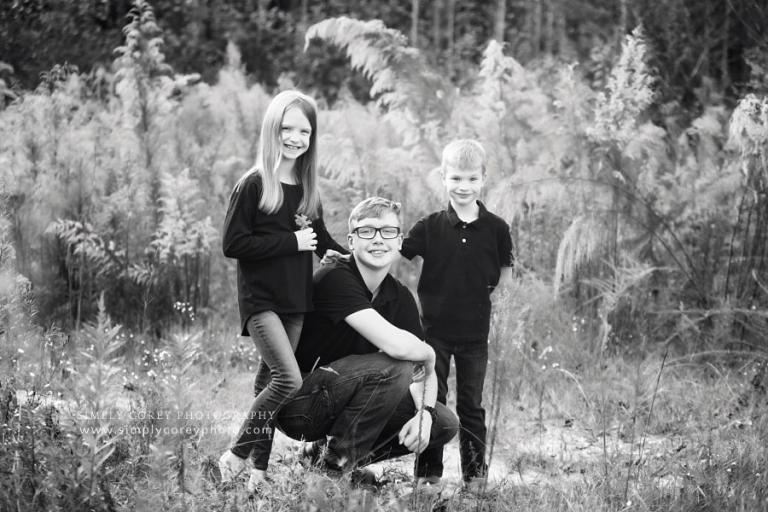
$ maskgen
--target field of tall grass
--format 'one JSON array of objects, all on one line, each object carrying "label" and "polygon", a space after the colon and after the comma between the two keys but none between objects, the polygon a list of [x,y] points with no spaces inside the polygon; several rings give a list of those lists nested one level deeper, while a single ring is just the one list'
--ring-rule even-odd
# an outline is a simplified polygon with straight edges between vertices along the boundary
[{"label": "field of tall grass", "polygon": [[302,464],[296,453],[300,443],[278,435],[270,469],[274,484],[262,494],[248,495],[244,480],[225,486],[217,484],[216,461],[233,436],[250,397],[257,353],[231,326],[211,325],[206,329],[179,329],[159,343],[132,339],[101,310],[97,321],[72,334],[43,333],[25,321],[21,310],[2,349],[3,377],[0,404],[0,510],[16,512],[38,510],[394,510],[573,510],[578,511],[763,510],[768,506],[765,362],[751,353],[709,351],[680,357],[672,344],[650,346],[645,339],[633,350],[593,342],[599,331],[555,301],[548,286],[530,274],[520,276],[510,287],[497,291],[485,401],[488,412],[491,469],[488,489],[483,493],[466,493],[459,484],[456,440],[448,446],[445,482],[441,490],[414,488],[410,473],[412,457],[375,465],[383,485],[375,489],[356,489],[345,479],[333,480]]},{"label": "field of tall grass", "polygon": [[[319,111],[319,177],[327,225],[338,241],[344,239],[350,206],[372,194],[402,200],[405,228],[446,202],[435,172],[443,145],[456,137],[477,137],[489,152],[486,204],[510,224],[515,243],[516,277],[508,286],[496,290],[485,401],[489,426],[490,485],[481,493],[465,493],[459,483],[456,440],[449,447],[443,488],[413,488],[409,459],[376,465],[382,485],[364,490],[304,467],[296,454],[300,443],[278,436],[271,464],[274,483],[268,491],[250,497],[243,481],[218,486],[216,460],[227,446],[248,403],[258,356],[249,339],[237,336],[234,265],[220,254],[218,237],[231,187],[255,159],[261,118],[273,92],[248,80],[234,43],[215,84],[173,72],[162,53],[162,35],[147,2],[136,2],[111,69],[85,73],[60,65],[41,77],[41,86],[0,109],[0,512],[52,511],[237,510],[768,511],[766,389],[768,217],[768,98],[749,93],[734,106],[702,85],[700,109],[656,102],[649,44],[639,28],[591,74],[577,64],[546,59],[523,66],[491,40],[466,85],[458,88],[427,63],[401,33],[377,23],[335,17],[308,28],[308,35],[339,47],[371,83],[372,101],[364,105],[347,96]],[[403,261],[394,273],[413,289],[418,266]],[[295,86],[286,76],[280,87]]]}]

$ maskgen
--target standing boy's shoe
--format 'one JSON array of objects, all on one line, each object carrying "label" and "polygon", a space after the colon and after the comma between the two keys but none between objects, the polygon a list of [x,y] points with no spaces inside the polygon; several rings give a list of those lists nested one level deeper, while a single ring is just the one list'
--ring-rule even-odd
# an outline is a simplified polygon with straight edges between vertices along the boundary
[{"label": "standing boy's shoe", "polygon": [[227,450],[220,458],[218,464],[221,477],[221,483],[226,483],[231,481],[239,475],[246,467],[246,460],[241,458],[234,454],[231,450]]},{"label": "standing boy's shoe", "polygon": [[427,477],[418,477],[415,482],[414,491],[419,490],[425,495],[437,495],[442,492],[443,488],[441,477],[435,476],[429,476]]},{"label": "standing boy's shoe", "polygon": [[486,477],[479,476],[477,477],[473,477],[468,480],[464,481],[464,490],[470,493],[475,494],[487,494],[495,492],[496,486],[488,482]]},{"label": "standing boy's shoe", "polygon": [[266,471],[255,469],[251,469],[249,479],[247,483],[247,490],[251,493],[263,493],[272,485],[272,480],[266,476]]}]

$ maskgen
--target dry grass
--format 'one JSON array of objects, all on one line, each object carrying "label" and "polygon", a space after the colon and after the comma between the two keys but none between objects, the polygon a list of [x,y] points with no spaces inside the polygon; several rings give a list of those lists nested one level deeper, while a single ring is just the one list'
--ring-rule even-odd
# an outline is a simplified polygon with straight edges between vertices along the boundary
[{"label": "dry grass", "polygon": [[[346,480],[335,481],[303,467],[294,455],[297,443],[278,436],[270,470],[275,483],[267,494],[249,497],[243,480],[224,488],[213,483],[215,462],[227,445],[250,394],[252,380],[246,361],[247,351],[237,339],[208,344],[207,339],[178,333],[155,350],[113,350],[127,338],[111,337],[107,318],[88,332],[92,346],[89,360],[74,353],[66,369],[49,357],[57,345],[30,331],[5,347],[5,353],[18,353],[3,381],[0,421],[0,509],[11,511],[44,510],[388,510],[407,511],[448,510],[567,510],[571,511],[758,510],[768,509],[766,394],[763,363],[756,353],[665,357],[665,347],[648,344],[630,356],[620,350],[593,352],[582,322],[552,302],[550,291],[533,278],[523,277],[515,289],[500,295],[504,313],[497,316],[486,393],[492,436],[491,482],[496,489],[480,497],[459,490],[456,441],[447,447],[446,487],[438,494],[413,489],[410,479],[411,459],[377,465],[377,470],[390,481],[376,492],[351,488]],[[13,388],[58,391],[62,396],[29,397]],[[91,426],[112,427],[112,434],[90,435],[80,429]],[[111,413],[96,420],[88,413],[97,410]]]}]

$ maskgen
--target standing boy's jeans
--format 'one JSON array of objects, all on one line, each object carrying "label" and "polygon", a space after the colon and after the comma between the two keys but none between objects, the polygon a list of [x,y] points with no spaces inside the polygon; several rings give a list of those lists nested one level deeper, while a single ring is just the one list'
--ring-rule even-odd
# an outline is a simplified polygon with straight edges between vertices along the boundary
[{"label": "standing boy's jeans", "polygon": [[302,383],[301,374],[294,353],[303,326],[303,314],[293,314],[279,315],[271,311],[265,311],[251,316],[247,322],[248,332],[259,350],[261,360],[256,378],[256,386],[257,395],[241,428],[236,442],[231,451],[240,458],[246,458],[250,455],[256,469],[266,470],[272,446],[273,425],[278,411],[296,394]]},{"label": "standing boy's jeans", "polygon": [[[482,405],[482,397],[488,359],[488,345],[486,340],[452,342],[435,338],[428,338],[427,342],[435,349],[436,358],[435,369],[438,382],[438,402],[446,404],[447,383],[450,367],[450,357],[454,358],[456,369],[457,414],[460,422],[459,438],[462,475],[465,482],[477,476],[486,476],[487,469],[485,462],[486,434],[485,411]],[[443,476],[443,446],[430,447],[421,455],[416,473],[422,476]]]},{"label": "standing boy's jeans", "polygon": [[331,435],[325,457],[325,465],[331,469],[348,470],[353,469],[368,456],[389,419],[409,389],[414,367],[412,362],[396,360],[381,352],[361,355],[351,355],[317,368],[305,378],[300,390],[278,413],[278,423],[281,430],[289,436],[297,440],[316,441]]}]

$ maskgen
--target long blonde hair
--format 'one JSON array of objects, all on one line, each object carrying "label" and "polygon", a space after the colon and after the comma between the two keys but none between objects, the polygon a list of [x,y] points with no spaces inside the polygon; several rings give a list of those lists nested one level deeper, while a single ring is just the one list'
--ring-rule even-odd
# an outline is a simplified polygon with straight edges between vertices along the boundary
[{"label": "long blonde hair", "polygon": [[268,105],[263,118],[259,143],[259,151],[255,165],[241,177],[235,188],[239,188],[248,176],[258,172],[262,179],[262,192],[259,202],[259,209],[268,214],[276,213],[283,204],[283,194],[277,171],[282,155],[281,125],[285,113],[289,108],[298,107],[309,121],[311,129],[308,150],[296,160],[295,169],[298,182],[304,192],[297,212],[314,219],[318,217],[320,204],[316,172],[317,163],[316,150],[317,108],[315,101],[310,97],[298,91],[289,90],[278,93]]}]

